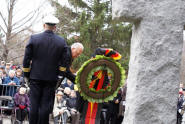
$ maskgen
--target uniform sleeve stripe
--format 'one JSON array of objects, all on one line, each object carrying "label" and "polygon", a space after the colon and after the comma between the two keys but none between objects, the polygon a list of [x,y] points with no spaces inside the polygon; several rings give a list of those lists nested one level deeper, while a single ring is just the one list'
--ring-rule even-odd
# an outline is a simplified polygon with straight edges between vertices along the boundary
[{"label": "uniform sleeve stripe", "polygon": [[30,68],[23,68],[23,72],[30,72]]},{"label": "uniform sleeve stripe", "polygon": [[66,71],[66,68],[65,67],[61,67],[60,65],[59,70],[62,71]]}]

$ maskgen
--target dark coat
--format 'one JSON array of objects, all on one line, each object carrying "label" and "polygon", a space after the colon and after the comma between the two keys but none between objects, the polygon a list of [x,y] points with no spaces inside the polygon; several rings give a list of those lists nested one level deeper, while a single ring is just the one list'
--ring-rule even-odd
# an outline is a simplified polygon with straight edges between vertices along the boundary
[{"label": "dark coat", "polygon": [[[121,101],[122,97],[121,96],[121,91],[120,89],[116,97],[113,97],[115,98],[111,101],[109,101],[108,109],[108,113],[116,114],[117,115],[119,111],[119,104]],[[116,101],[117,99],[119,102],[119,103],[115,103]]]},{"label": "dark coat", "polygon": [[16,82],[16,85],[20,85],[19,79],[15,76],[12,78],[8,76],[8,77],[5,78],[3,84],[9,84],[12,80],[15,84]]},{"label": "dark coat", "polygon": [[7,84],[7,85],[7,86],[4,87],[5,93],[7,96],[12,96],[13,97],[16,92],[17,86],[12,85],[8,85],[11,81],[13,81],[13,82],[17,84],[15,85],[20,85],[19,79],[18,78],[14,76],[15,77],[11,78],[8,76],[8,78],[7,76],[3,82],[3,84]]},{"label": "dark coat", "polygon": [[177,107],[177,111],[178,110],[183,108],[184,96],[185,95],[181,95],[178,99]]},{"label": "dark coat", "polygon": [[68,87],[72,90],[74,90],[74,86],[73,82],[70,86],[67,82],[63,84],[64,89],[66,87]]},{"label": "dark coat", "polygon": [[67,56],[67,45],[64,39],[61,37],[55,34],[51,31],[50,30],[46,30],[45,32],[39,34],[33,35],[31,37],[26,47],[25,52],[23,63],[23,67],[24,75],[25,77],[29,77],[31,79],[41,80],[48,81],[56,81],[59,73],[60,63],[62,63],[62,61],[65,61],[65,56]]},{"label": "dark coat", "polygon": [[28,111],[29,111],[30,107],[29,109],[30,103],[30,102],[27,94],[22,94],[16,93],[14,97],[14,100],[16,108],[17,110],[19,107],[19,105],[25,105]]},{"label": "dark coat", "polygon": [[125,104],[126,98],[127,84],[126,82],[125,84],[121,89],[121,95],[122,99],[119,105],[119,114],[120,116],[124,116],[125,109],[125,105],[123,105],[123,102]]},{"label": "dark coat", "polygon": [[69,108],[73,108],[76,109],[77,105],[77,98],[71,98],[71,97],[67,99],[67,103],[66,103]]},{"label": "dark coat", "polygon": [[73,60],[71,51],[71,47],[67,47],[67,51],[65,57],[65,61],[61,61],[61,64],[59,64],[63,67],[66,67],[66,71],[60,71],[60,75],[61,75],[67,78],[72,82],[74,83],[75,81],[75,77],[76,77],[70,70],[70,68],[72,64]]}]

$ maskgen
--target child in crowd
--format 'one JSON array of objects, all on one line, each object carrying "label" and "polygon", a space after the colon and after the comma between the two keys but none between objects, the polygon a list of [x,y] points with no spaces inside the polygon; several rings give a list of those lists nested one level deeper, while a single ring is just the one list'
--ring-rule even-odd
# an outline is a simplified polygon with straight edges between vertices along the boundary
[{"label": "child in crowd", "polygon": [[28,96],[26,92],[26,88],[23,84],[19,89],[17,93],[15,94],[14,98],[16,113],[16,119],[21,122],[25,119],[26,115],[28,115],[30,109],[29,106],[30,102]]}]

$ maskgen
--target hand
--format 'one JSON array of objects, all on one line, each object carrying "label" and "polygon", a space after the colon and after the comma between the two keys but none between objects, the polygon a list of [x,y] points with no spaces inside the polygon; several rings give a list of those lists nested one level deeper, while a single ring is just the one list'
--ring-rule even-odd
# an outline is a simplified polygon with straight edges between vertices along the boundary
[{"label": "hand", "polygon": [[119,102],[118,98],[115,102],[117,105]]},{"label": "hand", "polygon": [[183,109],[179,109],[178,111],[182,116],[184,114],[184,110]]},{"label": "hand", "polygon": [[63,112],[63,110],[62,110],[59,112],[60,116]]},{"label": "hand", "polygon": [[64,78],[63,76],[58,76],[57,85],[56,84],[56,89],[58,89],[58,86],[59,88]]},{"label": "hand", "polygon": [[64,89],[60,87],[59,86],[58,90],[63,91],[64,91]]},{"label": "hand", "polygon": [[62,79],[64,77],[59,75],[58,78],[58,79]]},{"label": "hand", "polygon": [[75,112],[77,111],[73,108],[72,107],[71,111]]},{"label": "hand", "polygon": [[9,83],[7,84],[9,85],[16,85],[16,83],[12,81]]}]

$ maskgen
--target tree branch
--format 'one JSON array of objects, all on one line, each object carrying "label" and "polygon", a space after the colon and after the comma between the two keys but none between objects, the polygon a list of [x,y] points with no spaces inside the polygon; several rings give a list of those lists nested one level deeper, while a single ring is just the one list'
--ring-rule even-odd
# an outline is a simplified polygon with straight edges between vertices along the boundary
[{"label": "tree branch", "polygon": [[28,29],[32,26],[32,22],[33,24],[36,20],[39,14],[38,13],[33,21],[32,21],[30,25],[24,28],[19,31],[14,33],[14,32],[10,34],[15,34],[13,35],[10,37],[9,37],[8,41],[15,37],[16,35]]},{"label": "tree branch", "polygon": [[0,11],[0,15],[3,21],[5,26],[6,26],[6,29],[8,27],[6,21],[1,12]]},{"label": "tree branch", "polygon": [[15,37],[16,35],[28,29],[32,26],[32,24],[30,25],[27,27],[26,27],[15,33],[11,33],[13,34],[15,34],[11,36],[8,40],[8,41]]},{"label": "tree branch", "polygon": [[4,33],[6,36],[6,32],[0,24],[0,30],[1,28]]},{"label": "tree branch", "polygon": [[24,54],[17,56],[13,58],[10,58],[10,60],[15,60],[16,59],[24,56]]},{"label": "tree branch", "polygon": [[[23,26],[28,22],[34,17],[34,13],[33,15],[20,25],[12,29],[13,30],[15,30]],[[26,18],[25,16],[25,18],[24,21]],[[14,26],[14,25],[13,24],[13,26]]]},{"label": "tree branch", "polygon": [[10,0],[7,0],[7,10],[9,13],[10,7]]},{"label": "tree branch", "polygon": [[21,44],[26,40],[30,37],[29,36],[25,38],[19,42],[18,42],[12,46],[8,48],[11,50],[12,50],[17,46]]},{"label": "tree branch", "polygon": [[0,60],[3,60],[2,53],[0,56]]},{"label": "tree branch", "polygon": [[1,38],[0,40],[1,48],[3,46],[3,42]]},{"label": "tree branch", "polygon": [[[44,5],[42,3],[38,8],[28,13],[27,15],[23,17],[12,25],[13,26],[14,26],[20,23],[26,19],[26,18],[32,14],[33,14],[32,17],[38,12],[39,12],[40,8]],[[21,23],[20,27],[22,25]],[[27,20],[29,21],[28,18]],[[27,21],[26,20],[26,22],[27,22]],[[16,28],[17,30],[17,27]]]},{"label": "tree branch", "polygon": [[[13,24],[12,26],[19,25],[17,24],[21,23],[21,25],[17,26],[19,27],[20,26],[23,24],[20,22],[22,22],[26,19],[29,21],[27,18],[32,14],[34,15],[31,16],[32,18],[37,11],[32,11],[30,12],[25,16]],[[18,27],[15,28],[13,29],[15,29]],[[30,18],[29,17],[29,19],[30,19]]]}]

